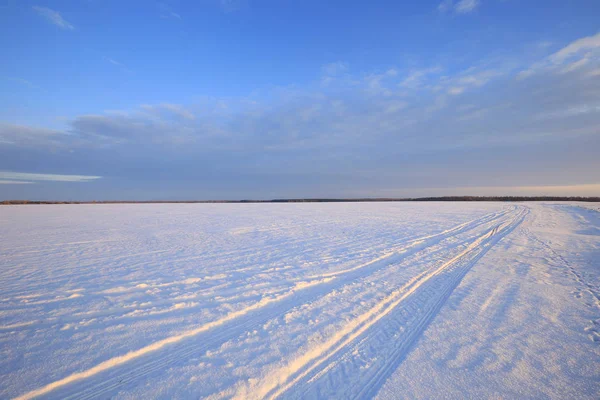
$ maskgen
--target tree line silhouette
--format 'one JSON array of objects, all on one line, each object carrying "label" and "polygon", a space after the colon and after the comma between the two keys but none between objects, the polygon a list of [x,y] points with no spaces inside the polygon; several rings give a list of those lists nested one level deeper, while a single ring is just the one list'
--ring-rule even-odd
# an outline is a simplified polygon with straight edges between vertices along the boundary
[{"label": "tree line silhouette", "polygon": [[455,202],[479,202],[483,201],[506,202],[551,201],[569,201],[592,202],[600,202],[600,197],[560,196],[443,196],[439,197],[399,198],[308,198],[286,199],[254,200],[175,200],[124,201],[116,200],[90,201],[45,201],[23,200],[3,200],[0,205],[29,205],[52,204],[152,204],[175,203],[173,204],[186,203],[213,204],[218,203],[316,203],[339,202],[413,202],[417,201],[424,202],[444,201]]}]

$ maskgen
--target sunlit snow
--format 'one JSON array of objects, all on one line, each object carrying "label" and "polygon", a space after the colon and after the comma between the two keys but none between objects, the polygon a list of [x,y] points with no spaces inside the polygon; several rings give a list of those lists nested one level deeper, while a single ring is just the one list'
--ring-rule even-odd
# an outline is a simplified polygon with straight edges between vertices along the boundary
[{"label": "sunlit snow", "polygon": [[597,206],[571,203],[479,203],[188,204],[1,206],[0,212],[0,398],[231,398],[244,399],[273,398],[597,398],[600,388],[600,214]]}]

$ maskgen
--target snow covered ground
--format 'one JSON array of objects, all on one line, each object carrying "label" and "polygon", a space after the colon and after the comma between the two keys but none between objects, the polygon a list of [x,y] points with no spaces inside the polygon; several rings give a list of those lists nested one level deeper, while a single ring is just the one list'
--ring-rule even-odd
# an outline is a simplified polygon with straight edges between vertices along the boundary
[{"label": "snow covered ground", "polygon": [[600,393],[600,212],[581,204],[505,203],[318,203],[309,204],[199,204],[0,206],[0,398],[88,399],[93,398],[346,398],[598,398]]}]

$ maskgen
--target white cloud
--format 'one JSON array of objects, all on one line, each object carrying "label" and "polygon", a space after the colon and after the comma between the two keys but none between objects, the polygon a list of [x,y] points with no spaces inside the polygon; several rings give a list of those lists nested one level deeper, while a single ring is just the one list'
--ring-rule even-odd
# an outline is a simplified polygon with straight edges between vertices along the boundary
[{"label": "white cloud", "polygon": [[453,12],[457,14],[466,14],[470,13],[474,11],[478,8],[480,4],[480,0],[460,0],[456,2],[453,0],[444,0],[439,4],[437,8],[439,12],[446,13]]},{"label": "white cloud", "polygon": [[448,94],[454,95],[458,95],[462,94],[465,90],[465,88],[464,87],[460,87],[456,86],[458,87],[452,87],[448,89]]},{"label": "white cloud", "polygon": [[71,182],[86,182],[99,179],[102,177],[98,176],[74,175],[43,174],[27,173],[22,172],[0,171],[0,180],[9,181],[48,181]]},{"label": "white cloud", "polygon": [[559,73],[569,73],[583,68],[594,63],[600,64],[600,32],[594,35],[578,39],[572,42],[558,51],[548,56],[542,60],[533,64],[528,68],[522,71],[518,75],[518,79],[524,79],[532,76],[540,72],[552,70]]},{"label": "white cloud", "polygon": [[400,84],[400,86],[414,89],[420,87],[423,83],[427,76],[437,74],[442,71],[442,67],[432,67],[428,68],[413,70],[411,71]]},{"label": "white cloud", "polygon": [[480,5],[479,0],[462,0],[457,3],[455,7],[455,11],[460,14],[464,14],[472,12]]},{"label": "white cloud", "polygon": [[459,95],[470,89],[482,87],[492,80],[507,74],[509,72],[493,69],[483,70],[479,70],[478,67],[471,67],[464,71],[458,73],[454,76],[442,76],[435,85],[428,87],[435,92],[445,91],[451,95]]},{"label": "white cloud", "polygon": [[0,180],[0,184],[32,184],[35,182],[23,181],[18,181],[4,180]]},{"label": "white cloud", "polygon": [[35,144],[49,146],[60,146],[60,139],[66,136],[63,132],[52,129],[29,126],[0,123],[0,144],[14,145],[19,146],[27,146]]},{"label": "white cloud", "polygon": [[550,56],[549,60],[555,64],[559,64],[570,58],[579,54],[582,52],[600,48],[600,31],[597,34],[576,40]]},{"label": "white cloud", "polygon": [[162,103],[157,105],[142,105],[141,108],[146,111],[153,113],[166,111],[182,118],[189,120],[193,120],[196,118],[194,114],[182,106],[177,104],[166,103]]},{"label": "white cloud", "polygon": [[[592,152],[598,132],[600,113],[590,108],[572,108],[578,105],[593,104],[589,98],[597,86],[588,81],[570,80],[564,75],[543,75],[538,87],[544,90],[531,90],[529,83],[510,79],[506,71],[500,76],[503,90],[471,90],[496,77],[491,71],[501,71],[501,65],[486,65],[487,69],[471,68],[440,78],[440,92],[433,92],[430,84],[398,93],[398,86],[406,76],[386,70],[377,71],[380,91],[368,92],[370,82],[365,81],[366,74],[345,75],[333,90],[313,86],[275,91],[260,98],[227,99],[229,107],[221,107],[221,99],[216,98],[184,106],[167,103],[150,105],[127,112],[81,116],[69,122],[63,142],[78,151],[66,158],[75,160],[70,171],[99,171],[97,175],[116,176],[126,170],[134,178],[152,179],[156,171],[192,177],[208,168],[220,180],[235,174],[254,174],[258,177],[275,173],[283,176],[305,176],[325,172],[330,175],[361,174],[366,166],[374,169],[368,175],[369,183],[392,171],[416,169],[412,165],[419,160],[438,162],[440,154],[476,165],[476,159],[466,155],[465,150],[477,148],[476,154],[504,154],[505,159],[496,171],[492,161],[479,157],[489,165],[475,171],[484,183],[490,170],[497,180],[507,176],[505,168],[516,167],[510,162],[514,150],[534,145],[539,155],[521,163],[534,169],[555,156],[554,150],[566,144]],[[598,163],[568,151],[558,163],[566,170],[576,163],[588,163],[584,172],[593,170]],[[48,168],[64,168],[64,153],[60,147],[57,152],[46,152],[56,163],[43,163]],[[585,113],[585,118],[568,118],[563,114],[555,114],[551,120],[534,119],[542,112],[558,112],[569,109],[569,114]],[[548,172],[540,183],[565,183],[569,178],[554,179],[555,172]],[[194,121],[176,116],[185,110],[196,117]],[[31,177],[11,175],[12,180],[34,181]],[[17,165],[10,168],[28,171],[27,162]],[[591,171],[578,181],[590,182]],[[439,185],[440,180],[432,178],[427,185]],[[72,140],[80,140],[83,145],[71,146]],[[0,157],[15,150],[7,147]],[[452,180],[452,170],[442,178]],[[23,127],[14,133],[29,134]],[[43,133],[36,130],[35,134],[43,139]],[[525,184],[527,180],[522,179],[514,184]]]},{"label": "white cloud", "polygon": [[104,57],[105,60],[110,63],[116,66],[124,67],[124,64],[121,63],[109,57]]},{"label": "white cloud", "polygon": [[56,11],[49,8],[38,6],[33,6],[33,10],[37,12],[41,16],[43,17],[51,23],[63,29],[68,30],[73,30],[76,28],[72,24],[65,20],[60,13]]},{"label": "white cloud", "polygon": [[[195,152],[224,161],[237,150],[249,158],[264,151],[281,154],[327,148],[337,150],[329,154],[351,154],[361,158],[364,144],[370,145],[375,153],[386,154],[392,141],[407,153],[449,148],[518,146],[524,142],[561,140],[576,134],[590,136],[600,114],[591,109],[572,108],[582,104],[596,104],[590,98],[595,88],[586,80],[569,81],[570,76],[553,74],[541,77],[545,80],[533,90],[527,83],[510,79],[515,69],[507,69],[503,61],[492,61],[461,70],[450,64],[441,77],[441,68],[432,66],[405,72],[395,68],[381,69],[372,73],[349,74],[345,63],[338,62],[322,66],[322,73],[341,74],[335,81],[335,87],[310,86],[278,88],[256,97],[230,98],[224,104],[223,99],[211,98],[192,104],[161,103],[141,106],[132,110],[80,116],[68,122],[63,132],[18,126],[0,126],[0,141],[4,140],[8,145],[1,144],[9,152],[16,141],[32,147],[47,147],[48,140],[56,140],[61,146],[56,150],[76,149],[78,154],[95,151],[106,151],[110,157],[131,151],[138,158],[145,157],[165,160],[165,151],[173,156],[179,152],[190,155]],[[581,121],[567,120],[562,110],[587,114]],[[553,121],[535,119],[541,113],[552,113]],[[588,130],[570,134],[569,127]],[[499,107],[510,102],[511,107]],[[100,175],[111,175],[103,170]],[[120,149],[113,153],[108,149]]]},{"label": "white cloud", "polygon": [[465,75],[457,79],[457,81],[460,85],[467,86],[481,87],[487,83],[492,79],[503,74],[499,71],[493,70],[487,70],[471,74]]},{"label": "white cloud", "polygon": [[382,94],[386,96],[392,95],[393,93],[384,83],[385,81],[393,78],[398,75],[398,70],[391,68],[382,73],[368,75],[363,79],[368,91],[373,94]]},{"label": "white cloud", "polygon": [[582,58],[581,59],[568,64],[559,72],[563,73],[567,73],[572,72],[583,67],[589,63],[591,58],[589,55]]}]

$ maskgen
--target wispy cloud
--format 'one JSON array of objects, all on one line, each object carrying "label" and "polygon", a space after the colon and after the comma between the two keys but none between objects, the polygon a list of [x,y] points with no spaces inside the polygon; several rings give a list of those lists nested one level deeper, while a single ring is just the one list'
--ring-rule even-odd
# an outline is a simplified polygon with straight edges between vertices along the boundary
[{"label": "wispy cloud", "polygon": [[36,6],[32,6],[33,10],[46,19],[46,20],[62,29],[69,30],[73,30],[76,28],[72,24],[65,20],[59,12],[46,7]]},{"label": "wispy cloud", "polygon": [[496,70],[483,70],[477,71],[476,68],[472,68],[464,72],[453,78],[446,79],[446,81],[450,86],[448,90],[448,94],[456,95],[461,94],[468,89],[479,88],[485,85],[492,80],[503,75],[503,72]]},{"label": "wispy cloud", "polygon": [[141,107],[142,109],[151,113],[162,113],[167,112],[179,117],[189,120],[195,120],[195,115],[184,107],[180,105],[176,104],[166,103],[162,103],[157,105],[142,105]]},{"label": "wispy cloud", "polygon": [[382,73],[368,74],[364,79],[368,92],[375,94],[382,94],[386,96],[391,96],[393,93],[385,82],[388,82],[398,76],[398,72],[395,68],[391,68]]},{"label": "wispy cloud", "polygon": [[455,10],[457,13],[464,14],[472,12],[479,7],[479,0],[460,0],[455,6]]},{"label": "wispy cloud", "polygon": [[105,60],[110,63],[116,66],[125,67],[124,64],[121,63],[109,57],[104,57]]},{"label": "wispy cloud", "polygon": [[18,181],[4,180],[0,180],[0,184],[32,184],[35,182],[25,181]]},{"label": "wispy cloud", "polygon": [[107,62],[117,67],[118,67],[124,71],[130,73],[132,72],[126,65],[110,57],[104,56],[103,59]]},{"label": "wispy cloud", "polygon": [[75,175],[44,174],[31,173],[4,171],[0,171],[0,180],[12,183],[22,181],[45,181],[68,182],[87,182],[103,178],[99,176]]},{"label": "wispy cloud", "polygon": [[160,2],[156,4],[160,13],[160,17],[164,19],[175,19],[180,20],[182,19],[181,15],[173,10],[168,4],[161,2]]},{"label": "wispy cloud", "polygon": [[465,90],[465,88],[464,87],[456,86],[457,87],[452,87],[448,89],[448,94],[454,95],[458,95],[463,93]]},{"label": "wispy cloud", "polygon": [[[12,159],[4,167],[24,171],[31,167],[25,162],[44,154],[44,167],[62,171],[67,159],[73,171],[90,171],[103,176],[126,176],[136,180],[155,183],[155,179],[202,182],[213,179],[216,189],[226,182],[249,182],[267,185],[284,184],[293,176],[325,187],[338,187],[346,176],[349,188],[364,176],[364,185],[378,184],[386,188],[391,180],[407,187],[417,179],[430,188],[450,182],[455,186],[465,185],[464,176],[473,177],[474,184],[485,185],[491,178],[499,185],[560,184],[593,182],[599,166],[596,151],[600,138],[600,111],[597,94],[600,90],[599,66],[592,53],[588,63],[565,73],[558,73],[568,65],[584,58],[596,48],[593,40],[583,40],[564,47],[569,50],[538,57],[551,69],[542,70],[531,80],[514,79],[518,72],[529,65],[509,66],[506,61],[489,58],[473,66],[463,64],[394,66],[371,71],[354,71],[341,61],[316,69],[317,80],[305,86],[287,86],[244,97],[196,99],[193,104],[164,102],[152,103],[131,109],[77,116],[65,122],[64,128],[57,130],[15,125],[0,125],[0,159]],[[522,171],[533,171],[540,175],[529,181]],[[323,76],[333,78],[330,85],[321,85]],[[31,178],[13,176],[12,180],[35,181]],[[564,152],[566,144],[578,150]],[[519,60],[520,53],[509,56]],[[556,66],[551,60],[561,60]]]},{"label": "wispy cloud", "polygon": [[423,86],[429,77],[436,75],[443,71],[442,67],[436,66],[420,69],[415,69],[410,71],[404,78],[400,83],[401,86],[412,89],[415,89]]},{"label": "wispy cloud", "polygon": [[[335,62],[322,67],[322,76],[335,78],[335,85],[319,85],[306,89],[278,88],[261,101],[251,98],[229,99],[212,99],[201,106],[169,103],[145,104],[134,110],[79,116],[70,121],[65,131],[60,131],[13,125],[0,125],[0,140],[6,145],[32,146],[37,143],[44,147],[103,147],[126,146],[145,142],[151,146],[176,145],[184,143],[191,149],[197,146],[207,149],[222,149],[234,146],[268,149],[317,148],[326,144],[333,146],[357,143],[366,140],[365,132],[369,132],[369,141],[401,138],[404,151],[419,151],[424,146],[442,148],[493,146],[527,142],[529,137],[539,138],[539,119],[533,117],[544,113],[561,116],[560,110],[584,110],[587,116],[596,115],[595,103],[590,103],[591,79],[586,69],[579,80],[564,84],[551,77],[544,78],[543,91],[529,89],[525,83],[513,82],[514,69],[506,69],[503,64],[476,66],[441,75],[442,71],[451,70],[436,66],[405,70],[395,67],[375,73],[351,73],[344,62]],[[579,135],[590,135],[594,131],[577,126],[549,125],[543,140],[559,139],[570,132]],[[463,126],[465,121],[485,120],[493,122],[495,132],[482,141],[478,132],[492,129],[484,126]],[[487,85],[502,83],[502,96],[497,96]],[[479,109],[465,110],[465,104],[478,104]],[[510,120],[521,130],[514,130],[505,116],[510,113]],[[436,139],[436,131],[449,133]],[[531,128],[531,134],[523,132]]]},{"label": "wispy cloud", "polygon": [[550,56],[549,60],[556,64],[561,63],[570,58],[579,55],[583,52],[594,50],[600,48],[600,31],[598,33],[592,36],[585,37],[574,41],[560,50]]},{"label": "wispy cloud", "polygon": [[440,12],[444,13],[448,13],[452,12],[458,14],[467,14],[472,12],[476,10],[480,5],[480,0],[461,0],[457,1],[451,0],[444,0],[439,4],[437,8]]},{"label": "wispy cloud", "polygon": [[600,31],[594,35],[575,40],[558,51],[548,56],[542,60],[521,71],[518,77],[524,79],[544,71],[552,71],[565,74],[578,70],[586,66],[597,67],[600,65]]},{"label": "wispy cloud", "polygon": [[64,139],[66,135],[61,131],[42,127],[28,126],[13,124],[0,123],[0,143],[8,144],[16,146],[22,146],[26,147],[31,146],[40,146],[53,147],[62,146],[62,139]]},{"label": "wispy cloud", "polygon": [[171,11],[167,11],[160,14],[160,17],[164,19],[174,19],[181,20],[182,18],[180,14]]}]

